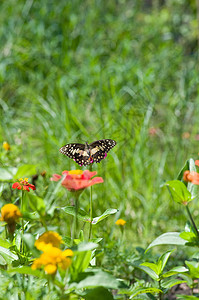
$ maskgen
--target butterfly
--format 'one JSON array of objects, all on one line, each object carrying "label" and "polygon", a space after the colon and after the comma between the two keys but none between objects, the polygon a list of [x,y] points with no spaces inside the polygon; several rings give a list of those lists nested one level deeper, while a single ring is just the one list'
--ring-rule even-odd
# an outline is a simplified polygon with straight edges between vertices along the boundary
[{"label": "butterfly", "polygon": [[68,144],[60,148],[59,151],[70,158],[75,159],[73,160],[81,166],[83,165],[85,166],[95,162],[98,163],[107,156],[107,152],[108,152],[116,145],[116,141],[115,141],[111,139],[101,139],[103,140],[98,140],[93,142],[89,144],[86,142],[85,144],[75,143]]}]

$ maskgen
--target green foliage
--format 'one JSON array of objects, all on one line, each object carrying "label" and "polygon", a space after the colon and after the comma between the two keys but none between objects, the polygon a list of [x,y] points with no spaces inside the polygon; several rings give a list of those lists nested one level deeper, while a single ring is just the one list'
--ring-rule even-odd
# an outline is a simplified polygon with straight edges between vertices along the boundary
[{"label": "green foliage", "polygon": [[[184,170],[199,171],[194,162],[198,157],[199,106],[198,101],[198,34],[196,1],[146,1],[112,0],[88,1],[21,1],[8,0],[0,2],[0,88],[0,144],[8,140],[11,149],[0,149],[0,204],[14,203],[21,206],[21,191],[12,189],[12,184],[21,177],[29,177],[29,182],[36,184],[36,191],[25,194],[23,198],[23,226],[21,220],[17,223],[14,235],[10,234],[5,222],[0,223],[0,255],[1,277],[0,287],[2,299],[94,299],[120,299],[132,298],[143,299],[160,299],[174,286],[185,280],[190,287],[194,288],[194,277],[197,272],[197,262],[191,260],[193,250],[199,243],[198,229],[194,221],[198,216],[197,187],[191,183],[182,182]],[[95,187],[93,195],[93,228],[93,244],[88,243],[89,203],[89,190],[81,195],[77,217],[79,222],[78,235],[73,239],[71,229],[75,214],[74,197],[60,186],[62,182],[50,183],[51,174],[80,167],[68,158],[62,156],[58,150],[64,144],[72,142],[90,142],[103,138],[114,138],[118,144],[100,164],[92,166],[104,180],[104,184]],[[71,246],[75,253],[70,270],[59,272],[51,283],[43,270],[31,270],[32,260],[41,255],[34,245],[35,239],[47,230],[58,231],[63,239],[62,250]],[[166,272],[164,267],[171,252],[166,252],[158,259],[149,249],[159,251],[168,244],[183,246],[182,265],[186,260],[189,273],[181,274],[185,267],[175,261],[169,260]],[[118,217],[124,217],[127,222],[122,230],[114,224]],[[174,201],[169,201],[168,193],[160,187],[165,181]],[[189,223],[183,229],[186,218],[182,212],[184,206],[177,203],[185,204]],[[198,297],[183,295],[180,299],[194,299]],[[178,172],[187,157],[195,158],[187,160],[183,168]],[[167,180],[178,174],[177,180]],[[112,289],[118,289],[117,295]],[[143,251],[148,244],[147,252]]]}]

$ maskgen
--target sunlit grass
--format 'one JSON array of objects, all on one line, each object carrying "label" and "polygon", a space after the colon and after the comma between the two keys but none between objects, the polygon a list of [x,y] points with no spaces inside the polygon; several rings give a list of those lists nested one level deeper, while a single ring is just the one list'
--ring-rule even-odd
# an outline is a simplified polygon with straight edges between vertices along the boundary
[{"label": "sunlit grass", "polygon": [[[145,245],[152,237],[174,226],[178,227],[183,218],[179,216],[175,222],[177,205],[171,210],[173,204],[164,190],[159,187],[165,180],[176,175],[185,159],[193,155],[197,158],[198,151],[195,136],[198,132],[198,74],[195,68],[196,60],[194,52],[190,55],[185,51],[187,35],[180,32],[184,25],[175,27],[174,17],[178,13],[170,7],[160,10],[158,17],[155,12],[140,9],[138,4],[133,4],[129,1],[123,1],[113,4],[109,1],[99,2],[95,8],[89,1],[82,3],[78,1],[68,2],[61,1],[56,5],[47,1],[17,1],[5,1],[1,3],[0,18],[2,40],[0,45],[1,53],[0,77],[1,81],[0,99],[1,111],[1,142],[8,141],[16,152],[15,164],[29,163],[36,164],[38,172],[46,170],[48,178],[55,172],[77,168],[74,162],[61,155],[57,149],[69,142],[90,142],[103,138],[111,138],[117,141],[117,146],[100,165],[94,167],[104,179],[104,187],[96,187],[96,198],[92,203],[97,214],[101,213],[108,207],[119,208],[119,216],[127,218],[127,235],[131,242],[137,240]],[[153,137],[149,135],[149,127],[158,127],[159,133]],[[182,139],[183,132],[190,132],[190,139]],[[87,200],[82,199],[82,205],[88,208]],[[108,226],[104,223],[102,231]],[[183,11],[183,5],[178,7]]]}]

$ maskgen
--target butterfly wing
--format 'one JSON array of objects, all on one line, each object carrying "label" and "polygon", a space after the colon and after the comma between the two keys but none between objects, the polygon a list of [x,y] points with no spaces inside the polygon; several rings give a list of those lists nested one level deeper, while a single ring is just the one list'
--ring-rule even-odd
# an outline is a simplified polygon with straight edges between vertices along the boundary
[{"label": "butterfly wing", "polygon": [[64,146],[59,149],[60,152],[65,155],[72,159],[73,159],[80,165],[86,165],[90,163],[88,159],[89,159],[89,155],[88,154],[85,150],[85,145],[83,144],[76,143],[72,143]]},{"label": "butterfly wing", "polygon": [[94,142],[90,144],[89,143],[92,159],[93,157],[93,162],[99,163],[101,160],[105,158],[107,153],[116,145],[116,141],[109,139],[102,139],[104,140],[99,140]]}]

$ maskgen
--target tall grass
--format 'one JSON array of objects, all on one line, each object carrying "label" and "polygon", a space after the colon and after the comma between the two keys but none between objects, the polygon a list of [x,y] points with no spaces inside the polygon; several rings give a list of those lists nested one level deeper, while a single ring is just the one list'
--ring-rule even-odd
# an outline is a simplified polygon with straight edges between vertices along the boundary
[{"label": "tall grass", "polygon": [[[63,170],[77,167],[73,162],[60,154],[57,150],[66,143],[92,141],[103,138],[113,138],[119,143],[102,163],[93,167],[105,179],[105,184],[95,188],[94,203],[94,212],[98,214],[103,212],[107,207],[118,208],[121,216],[127,220],[127,235],[130,242],[137,240],[145,245],[156,235],[170,229],[177,229],[184,221],[179,212],[179,207],[171,202],[166,191],[159,187],[165,180],[175,177],[185,160],[191,156],[198,157],[198,142],[194,137],[198,133],[199,117],[198,81],[196,35],[194,30],[195,6],[190,6],[188,11],[185,2],[171,1],[157,10],[147,7],[144,1],[66,1],[18,1],[11,0],[0,2],[0,33],[1,37],[0,48],[0,70],[1,142],[6,140],[12,145],[16,145],[18,157],[16,164],[30,162],[37,165],[38,171],[47,170],[48,177],[54,172],[59,173]],[[158,128],[158,134],[154,136],[148,135],[151,127]],[[183,139],[183,132],[190,132],[190,138]],[[88,204],[82,195],[82,206],[88,208]],[[108,227],[105,221],[101,231]],[[195,206],[195,214],[199,214],[198,208]]]}]

